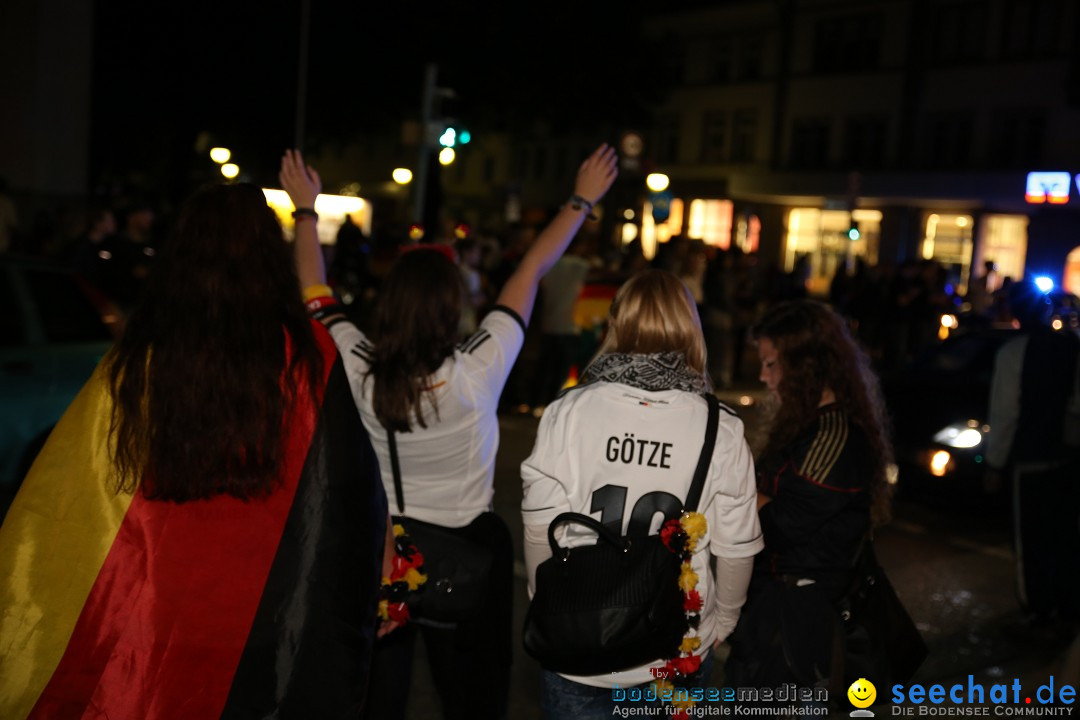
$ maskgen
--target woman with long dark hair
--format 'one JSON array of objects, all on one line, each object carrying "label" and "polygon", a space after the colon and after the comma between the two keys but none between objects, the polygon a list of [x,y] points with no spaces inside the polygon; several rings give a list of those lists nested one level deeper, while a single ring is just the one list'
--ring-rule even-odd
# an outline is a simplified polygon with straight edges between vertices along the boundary
[{"label": "woman with long dark hair", "polygon": [[775,687],[792,682],[804,687],[823,687],[836,671],[838,615],[833,606],[850,585],[852,565],[871,528],[888,521],[890,498],[888,474],[892,459],[885,410],[878,383],[864,352],[854,340],[844,318],[825,305],[814,301],[795,301],[776,306],[752,329],[761,361],[760,379],[767,385],[774,410],[765,447],[758,460],[758,508],[766,548],[757,558],[746,606],[733,638],[725,682],[732,686]]},{"label": "woman with long dark hair", "polygon": [[123,336],[64,415],[29,473],[0,531],[0,665],[0,715],[11,718],[106,714],[112,717],[217,716],[340,717],[358,713],[364,703],[385,532],[386,504],[372,450],[349,393],[347,378],[328,333],[306,317],[289,248],[261,190],[244,184],[203,189],[186,203]]},{"label": "woman with long dark hair", "polygon": [[[325,273],[315,230],[315,201],[322,187],[318,175],[293,151],[283,158],[281,181],[297,208],[296,254],[298,271],[310,308],[329,328],[346,362],[354,397],[379,457],[383,482],[399,513],[435,525],[490,548],[494,559],[488,596],[471,617],[451,627],[420,626],[445,718],[506,716],[511,658],[512,544],[506,524],[491,512],[495,456],[498,445],[497,404],[511,368],[520,351],[541,278],[560,256],[617,174],[615,151],[603,144],[579,167],[572,196],[535,241],[501,291],[495,306],[470,338],[457,338],[462,305],[462,285],[457,267],[442,251],[416,248],[401,255],[383,285],[370,339],[342,315],[325,284]],[[375,659],[371,684],[378,689],[369,709],[368,717],[402,717],[409,689],[416,623],[383,637]],[[395,467],[399,470],[400,502],[395,487]]]}]

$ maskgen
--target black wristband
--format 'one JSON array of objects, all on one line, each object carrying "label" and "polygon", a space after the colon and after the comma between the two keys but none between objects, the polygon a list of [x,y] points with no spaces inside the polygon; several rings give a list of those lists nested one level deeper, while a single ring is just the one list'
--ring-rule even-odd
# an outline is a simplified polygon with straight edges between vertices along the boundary
[{"label": "black wristband", "polygon": [[308,208],[296,208],[292,213],[292,217],[295,219],[302,217],[310,217],[318,221],[318,213],[312,208]]},{"label": "black wristband", "polygon": [[575,209],[584,209],[587,214],[591,214],[594,204],[578,194],[572,194],[567,202]]}]

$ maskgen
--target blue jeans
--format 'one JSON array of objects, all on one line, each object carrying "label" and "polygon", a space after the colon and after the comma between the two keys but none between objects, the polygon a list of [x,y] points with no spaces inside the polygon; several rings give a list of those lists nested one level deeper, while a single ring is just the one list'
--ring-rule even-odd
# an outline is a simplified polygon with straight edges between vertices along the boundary
[{"label": "blue jeans", "polygon": [[[571,681],[553,672],[544,670],[542,679],[541,706],[544,720],[610,720],[616,708],[628,708],[642,709],[637,717],[667,717],[663,708],[664,703],[659,700],[613,700],[612,687],[600,688]],[[679,685],[686,687],[702,687],[710,678],[713,660],[711,651],[703,660],[699,672]],[[652,683],[646,683],[635,688],[643,690]]]}]

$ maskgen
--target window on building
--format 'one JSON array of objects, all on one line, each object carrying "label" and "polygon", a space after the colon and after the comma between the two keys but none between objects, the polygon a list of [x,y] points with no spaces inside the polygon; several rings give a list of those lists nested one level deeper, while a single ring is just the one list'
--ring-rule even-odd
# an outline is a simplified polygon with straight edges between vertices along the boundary
[{"label": "window on building", "polygon": [[1070,252],[1066,259],[1066,263],[1063,274],[1063,286],[1066,291],[1076,295],[1080,295],[1080,246]]},{"label": "window on building", "polygon": [[706,112],[703,119],[702,160],[708,162],[722,162],[726,159],[727,131],[727,115],[725,111],[714,110]]},{"label": "window on building", "polygon": [[683,84],[686,80],[685,68],[686,64],[685,51],[685,44],[676,38],[668,37],[656,42],[646,56],[655,59],[656,68],[660,76],[677,86]]},{"label": "window on building", "polygon": [[658,163],[676,163],[679,159],[679,115],[661,115],[655,120],[653,145],[655,158]]},{"label": "window on building", "polygon": [[984,59],[986,46],[987,32],[986,18],[990,12],[986,0],[962,0],[937,3],[934,10],[933,41],[931,56],[935,64],[944,65],[978,62]]},{"label": "window on building", "polygon": [[[849,268],[856,258],[861,258],[871,264],[877,264],[882,212],[878,210],[861,208],[851,212],[840,210],[823,210],[816,208],[793,208],[788,215],[785,243],[784,270],[791,273],[799,256],[807,256],[810,264],[810,276],[808,280],[808,290],[811,294],[821,296],[828,292],[829,285],[838,270]],[[859,240],[851,240],[848,234],[853,222],[857,224],[860,231]]]},{"label": "window on building", "polygon": [[793,121],[790,155],[790,168],[795,169],[823,169],[828,165],[830,125],[828,119],[822,118],[803,118]]},{"label": "window on building", "polygon": [[1042,160],[1045,134],[1045,116],[1025,110],[1013,111],[1004,110],[993,114],[991,125],[991,142],[988,155],[989,166],[1004,169],[1024,169],[1038,164]]},{"label": "window on building", "polygon": [[642,251],[646,259],[650,260],[655,256],[657,243],[666,243],[673,237],[681,234],[683,230],[683,218],[684,204],[682,199],[674,198],[670,201],[668,219],[658,224],[653,216],[653,206],[648,200],[644,204],[640,235],[642,246]]},{"label": "window on building", "polygon": [[734,162],[754,162],[758,120],[758,113],[755,108],[735,110],[733,116],[731,159]]},{"label": "window on building", "polygon": [[875,13],[842,15],[819,18],[815,27],[813,62],[814,71],[819,73],[856,72],[876,69],[880,63],[880,51],[884,24],[882,15]]},{"label": "window on building", "polygon": [[1027,250],[1027,230],[1029,219],[1024,215],[987,215],[982,218],[981,238],[972,266],[981,271],[984,261],[993,261],[996,267],[997,285],[1006,277],[1017,279],[1023,277]]},{"label": "window on building", "polygon": [[854,117],[847,120],[845,128],[844,143],[844,160],[847,167],[865,169],[877,169],[885,165],[886,155],[888,119],[883,117]]},{"label": "window on building", "polygon": [[731,40],[727,38],[723,38],[716,41],[712,46],[710,51],[711,67],[710,78],[712,82],[721,84],[729,82],[732,78],[733,48]]},{"label": "window on building", "polygon": [[974,232],[972,215],[964,214],[929,213],[926,217],[924,238],[921,255],[923,259],[933,260],[942,265],[948,273],[950,280],[961,294],[966,294],[971,264]]},{"label": "window on building", "polygon": [[929,116],[926,125],[926,139],[922,146],[925,148],[924,165],[929,168],[938,169],[963,169],[969,166],[971,158],[971,145],[972,121],[967,113],[943,113]]},{"label": "window on building", "polygon": [[1003,48],[1005,56],[1009,58],[1050,57],[1057,55],[1058,35],[1061,19],[1061,0],[1008,0],[1005,10],[1004,39]]},{"label": "window on building", "polygon": [[694,199],[690,204],[687,216],[687,225],[686,236],[692,239],[701,239],[706,245],[713,245],[723,249],[730,248],[733,214],[733,203],[729,200],[716,200]]},{"label": "window on building", "polygon": [[743,80],[758,80],[762,75],[762,68],[764,48],[763,38],[756,36],[750,36],[742,39],[739,48],[739,78]]}]

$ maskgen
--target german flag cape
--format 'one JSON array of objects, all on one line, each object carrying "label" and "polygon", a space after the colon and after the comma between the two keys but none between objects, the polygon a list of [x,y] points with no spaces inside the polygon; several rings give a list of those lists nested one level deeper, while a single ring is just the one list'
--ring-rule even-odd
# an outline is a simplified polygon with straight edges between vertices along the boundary
[{"label": "german flag cape", "polygon": [[226,496],[180,504],[148,500],[140,493],[117,493],[107,445],[111,403],[106,372],[100,366],[58,424],[27,477],[0,531],[0,718],[101,718],[120,719],[245,717],[318,718],[355,717],[363,703],[372,646],[387,505],[373,451],[355,408],[343,368],[328,334],[316,322],[315,330],[325,361],[324,385],[313,395],[304,391],[290,413],[281,485],[266,499],[244,501]]}]

